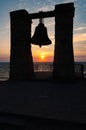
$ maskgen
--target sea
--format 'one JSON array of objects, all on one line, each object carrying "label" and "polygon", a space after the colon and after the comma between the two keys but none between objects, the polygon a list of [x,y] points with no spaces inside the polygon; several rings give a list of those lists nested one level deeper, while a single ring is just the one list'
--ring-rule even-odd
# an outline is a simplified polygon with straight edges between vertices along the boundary
[{"label": "sea", "polygon": [[[37,62],[33,63],[34,67],[34,72],[52,72],[53,70],[53,63],[51,62]],[[10,65],[10,63],[8,62],[0,62],[0,81],[4,81],[9,79]]]},{"label": "sea", "polygon": [[[52,72],[53,70],[53,62],[34,62],[34,72]],[[0,62],[0,81],[4,81],[9,79],[10,64],[9,62]],[[79,71],[79,70],[81,66],[82,64],[83,66],[83,72],[85,79],[86,77],[86,62],[75,62],[75,71]]]}]

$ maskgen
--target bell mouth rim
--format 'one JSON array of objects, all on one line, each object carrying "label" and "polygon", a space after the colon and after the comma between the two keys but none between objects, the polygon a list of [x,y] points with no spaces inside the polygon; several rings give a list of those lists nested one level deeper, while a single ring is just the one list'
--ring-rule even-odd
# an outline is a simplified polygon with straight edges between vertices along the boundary
[{"label": "bell mouth rim", "polygon": [[[36,43],[38,42],[34,43],[31,42],[31,44],[37,45],[48,46],[46,45],[51,45],[52,43],[53,42],[49,43],[41,44]],[[41,43],[41,42],[40,41],[40,43]]]}]

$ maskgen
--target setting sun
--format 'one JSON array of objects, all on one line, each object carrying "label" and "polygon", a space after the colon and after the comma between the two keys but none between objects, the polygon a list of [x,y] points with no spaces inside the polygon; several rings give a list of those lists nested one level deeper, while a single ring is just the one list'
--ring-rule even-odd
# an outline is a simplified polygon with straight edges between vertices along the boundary
[{"label": "setting sun", "polygon": [[40,55],[41,60],[44,60],[45,59],[45,55],[43,54]]}]

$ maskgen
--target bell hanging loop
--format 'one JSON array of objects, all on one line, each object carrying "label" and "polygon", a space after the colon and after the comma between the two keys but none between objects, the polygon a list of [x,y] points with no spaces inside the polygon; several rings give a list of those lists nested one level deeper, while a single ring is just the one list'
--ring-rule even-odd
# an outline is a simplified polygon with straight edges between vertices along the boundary
[{"label": "bell hanging loop", "polygon": [[39,24],[38,25],[35,29],[34,35],[32,36],[31,41],[32,44],[39,45],[40,47],[44,45],[45,47],[45,45],[49,45],[52,44],[51,40],[48,38],[47,29],[44,25],[43,20],[41,17],[39,20]]},{"label": "bell hanging loop", "polygon": [[40,18],[39,20],[39,24],[41,23],[45,23],[44,22],[43,18]]}]

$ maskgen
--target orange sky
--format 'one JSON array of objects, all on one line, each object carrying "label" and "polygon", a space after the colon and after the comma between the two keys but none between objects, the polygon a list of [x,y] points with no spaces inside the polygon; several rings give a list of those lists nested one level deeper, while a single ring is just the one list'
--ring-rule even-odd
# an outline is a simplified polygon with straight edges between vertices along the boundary
[{"label": "orange sky", "polygon": [[[33,61],[38,62],[53,62],[53,47],[54,49],[53,45],[54,44],[47,46],[39,48],[41,47],[34,45],[32,45],[32,49]],[[49,47],[52,46],[52,50],[49,51]]]},{"label": "orange sky", "polygon": [[53,62],[53,56],[52,55],[50,56],[45,55],[41,53],[39,56],[33,56],[33,61],[38,62]]}]

